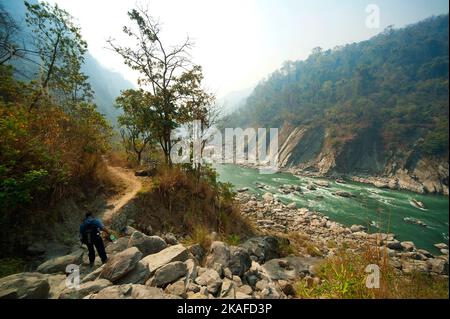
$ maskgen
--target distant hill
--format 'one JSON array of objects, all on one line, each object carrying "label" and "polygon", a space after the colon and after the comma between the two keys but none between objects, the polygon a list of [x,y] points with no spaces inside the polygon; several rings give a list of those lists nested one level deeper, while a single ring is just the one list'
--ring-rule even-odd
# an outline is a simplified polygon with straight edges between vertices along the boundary
[{"label": "distant hill", "polygon": [[[120,91],[126,89],[135,87],[132,83],[125,79],[121,74],[112,71],[102,66],[90,53],[86,53],[85,62],[81,70],[89,77],[89,81],[95,93],[94,101],[100,113],[104,114],[108,120],[115,124],[120,111],[114,107],[115,98],[120,95]],[[20,42],[25,44],[30,50],[32,47],[30,34],[25,23],[25,15],[26,9],[22,0],[0,0],[0,9],[6,10],[21,28],[20,38]],[[34,78],[38,70],[35,64],[21,59],[15,60],[11,63],[15,68],[17,77],[23,80],[28,80]],[[37,3],[36,0],[29,0],[30,3]]]},{"label": "distant hill", "polygon": [[416,24],[400,29],[389,28],[380,34],[366,41],[346,45],[325,51],[317,47],[305,61],[289,61],[263,81],[259,83],[243,105],[227,119],[233,126],[280,127],[280,161],[284,167],[323,174],[375,175],[396,178],[400,175],[409,177],[407,189],[434,192],[448,192],[448,160],[449,70],[449,14],[430,18]]},{"label": "distant hill", "polygon": [[244,89],[231,92],[221,98],[218,99],[218,103],[222,106],[222,115],[227,115],[235,111],[240,107],[245,104],[247,98],[252,92],[254,88],[254,87]]}]

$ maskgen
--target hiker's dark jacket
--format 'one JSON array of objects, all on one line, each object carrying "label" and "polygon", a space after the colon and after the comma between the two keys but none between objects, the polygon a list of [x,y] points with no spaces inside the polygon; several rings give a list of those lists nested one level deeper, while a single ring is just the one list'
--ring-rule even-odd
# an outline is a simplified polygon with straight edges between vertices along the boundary
[{"label": "hiker's dark jacket", "polygon": [[104,226],[99,220],[92,217],[87,217],[80,226],[80,239],[84,244],[89,238],[89,242],[90,241],[94,239],[98,236],[100,236],[100,231],[104,230]]}]

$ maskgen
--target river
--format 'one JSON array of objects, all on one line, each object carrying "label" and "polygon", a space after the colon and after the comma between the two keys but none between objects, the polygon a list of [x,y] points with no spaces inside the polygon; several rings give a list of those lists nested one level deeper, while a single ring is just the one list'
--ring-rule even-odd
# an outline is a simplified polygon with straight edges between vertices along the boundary
[{"label": "river", "polygon": [[[333,220],[348,226],[355,224],[367,226],[370,232],[377,232],[394,233],[400,241],[410,240],[414,242],[418,248],[423,248],[435,254],[440,254],[434,246],[435,243],[443,242],[449,244],[449,198],[441,195],[423,195],[405,191],[385,189],[380,189],[370,185],[347,181],[344,185],[333,180],[328,180],[329,187],[316,186],[317,190],[309,190],[305,187],[318,179],[306,177],[299,177],[288,173],[262,174],[256,169],[242,167],[230,164],[214,166],[219,174],[219,181],[232,183],[235,189],[247,187],[249,192],[259,195],[269,192],[284,203],[296,202],[298,208],[303,207],[323,213]],[[303,194],[284,194],[279,191],[279,186],[287,184],[301,186]],[[352,193],[356,197],[346,198],[334,194],[338,190]],[[426,209],[419,209],[411,203],[412,198],[425,203]],[[422,221],[426,226],[403,221],[405,217]],[[258,188],[258,182],[267,185],[265,189]]]}]

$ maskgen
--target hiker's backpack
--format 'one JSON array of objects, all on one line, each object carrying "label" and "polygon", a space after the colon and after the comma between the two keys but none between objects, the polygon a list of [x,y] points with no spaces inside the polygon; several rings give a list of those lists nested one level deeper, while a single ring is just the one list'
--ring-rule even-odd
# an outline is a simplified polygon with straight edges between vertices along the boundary
[{"label": "hiker's backpack", "polygon": [[82,235],[82,240],[84,244],[93,244],[95,239],[99,236],[98,232],[98,228],[96,224],[92,221],[87,223],[86,222],[84,231]]}]

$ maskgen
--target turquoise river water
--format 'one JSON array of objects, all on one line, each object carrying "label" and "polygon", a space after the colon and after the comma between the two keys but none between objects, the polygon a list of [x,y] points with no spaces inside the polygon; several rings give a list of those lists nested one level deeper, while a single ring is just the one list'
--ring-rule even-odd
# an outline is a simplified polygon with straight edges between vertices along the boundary
[{"label": "turquoise river water", "polygon": [[[333,180],[328,180],[329,187],[316,186],[316,190],[309,190],[305,187],[314,181],[314,178],[295,176],[287,173],[265,174],[260,174],[257,169],[247,168],[229,164],[215,166],[221,182],[231,182],[236,189],[247,187],[249,192],[259,195],[270,192],[284,203],[296,202],[298,207],[305,207],[311,210],[321,212],[333,220],[348,226],[355,224],[367,225],[369,232],[384,232],[394,233],[399,240],[412,240],[418,248],[426,249],[433,253],[439,253],[433,244],[443,242],[448,244],[449,238],[449,198],[441,195],[423,195],[405,191],[385,189],[380,189],[370,185],[347,181],[344,185]],[[284,194],[279,191],[279,186],[287,184],[301,186],[303,194]],[[337,191],[344,191],[352,193],[356,197],[346,198],[332,194]],[[426,209],[419,209],[412,204],[412,198],[425,203]],[[403,218],[411,218],[423,222],[426,226],[408,222]],[[266,185],[266,189],[257,188],[259,182]]]}]

